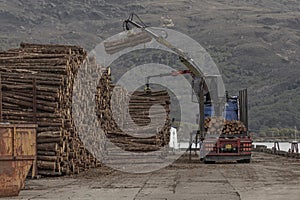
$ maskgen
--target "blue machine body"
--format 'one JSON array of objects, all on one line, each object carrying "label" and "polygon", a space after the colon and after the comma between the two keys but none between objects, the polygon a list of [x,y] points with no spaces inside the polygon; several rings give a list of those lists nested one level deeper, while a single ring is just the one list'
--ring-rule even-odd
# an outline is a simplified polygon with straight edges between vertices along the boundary
[{"label": "blue machine body", "polygon": [[223,117],[228,120],[238,120],[238,103],[237,99],[229,99],[225,107],[225,111],[223,113]]},{"label": "blue machine body", "polygon": [[[238,109],[239,111],[238,105],[238,101],[237,97],[233,97],[235,98],[229,98],[227,102],[223,113],[223,117],[228,120],[230,121],[233,120],[239,120],[238,117]],[[214,108],[212,104],[205,104],[204,107],[204,118],[214,116]]]},{"label": "blue machine body", "polygon": [[204,116],[205,118],[209,117],[214,116],[214,107],[210,104],[205,104],[204,107]]}]

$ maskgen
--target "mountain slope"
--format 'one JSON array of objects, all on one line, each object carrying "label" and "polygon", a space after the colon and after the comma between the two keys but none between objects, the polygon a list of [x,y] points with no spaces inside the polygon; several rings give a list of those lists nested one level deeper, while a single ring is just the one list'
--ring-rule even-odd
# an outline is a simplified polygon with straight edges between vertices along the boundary
[{"label": "mountain slope", "polygon": [[249,107],[250,129],[255,130],[263,129],[268,127],[291,128],[295,125],[300,126],[300,56],[300,3],[296,0],[241,0],[237,1],[227,0],[173,0],[165,1],[143,0],[139,1],[103,0],[81,0],[65,1],[53,0],[49,1],[43,0],[32,1],[18,0],[1,0],[0,5],[0,49],[4,50],[10,48],[17,47],[22,42],[76,44],[90,50],[104,39],[122,31],[122,21],[132,12],[137,13],[149,26],[163,26],[161,17],[170,17],[174,23],[173,29],[186,34],[198,41],[203,47],[207,49],[221,70],[226,87],[230,93],[236,93],[239,89],[248,87],[249,93]]}]

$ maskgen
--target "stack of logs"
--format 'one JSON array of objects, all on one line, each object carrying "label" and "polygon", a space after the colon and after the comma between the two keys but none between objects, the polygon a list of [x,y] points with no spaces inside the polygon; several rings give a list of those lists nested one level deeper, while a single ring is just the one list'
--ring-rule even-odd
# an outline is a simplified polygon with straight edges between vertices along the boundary
[{"label": "stack of logs", "polygon": [[130,94],[122,87],[111,84],[111,78],[108,70],[102,72],[102,76],[98,85],[98,94],[96,97],[98,115],[102,129],[104,130],[107,137],[112,143],[126,151],[139,152],[145,152],[157,150],[168,143],[169,139],[170,121],[169,115],[170,111],[169,105],[170,103],[170,98],[167,91],[154,91],[148,94],[142,91],[136,91]]},{"label": "stack of logs", "polygon": [[38,173],[41,175],[54,175],[75,174],[100,164],[85,148],[79,138],[73,123],[72,116],[72,96],[73,82],[78,69],[82,64],[86,56],[86,52],[81,48],[76,46],[50,45],[21,44],[21,48],[9,50],[5,52],[0,52],[1,94],[2,99],[1,110],[1,120],[5,122],[18,123],[34,123],[38,124],[37,133],[37,159]]},{"label": "stack of logs", "polygon": [[207,134],[220,134],[229,135],[242,134],[246,132],[247,130],[246,126],[240,121],[236,120],[230,120],[232,121],[227,120],[222,117],[207,117],[205,120],[204,127]]},{"label": "stack of logs", "polygon": [[[169,104],[170,106],[170,97],[165,89],[158,91],[153,91],[149,94],[144,92],[135,91],[135,92],[131,94],[129,102],[129,113],[133,123],[139,126],[139,134],[145,134],[142,136],[149,135],[156,135],[155,140],[156,145],[160,146],[164,146],[169,143],[170,119],[169,115],[170,111]],[[131,126],[130,122],[127,122],[127,127],[130,128]]]},{"label": "stack of logs", "polygon": [[[37,158],[38,174],[43,175],[56,175],[75,174],[100,164],[86,149],[80,140],[72,118],[72,99],[73,85],[78,69],[83,63],[87,56],[86,52],[82,48],[75,46],[26,44],[22,43],[21,48],[0,52],[0,86],[1,90],[0,97],[1,101],[0,105],[1,121],[13,123],[38,123],[37,134]],[[140,92],[129,93],[121,87],[112,84],[109,68],[103,68],[96,96],[96,110],[102,128],[110,141],[127,151],[141,152],[154,151],[168,144],[170,126],[169,111],[170,97],[166,91],[158,91],[147,94]],[[150,107],[159,103],[160,107]],[[159,120],[150,121],[150,117]]]}]

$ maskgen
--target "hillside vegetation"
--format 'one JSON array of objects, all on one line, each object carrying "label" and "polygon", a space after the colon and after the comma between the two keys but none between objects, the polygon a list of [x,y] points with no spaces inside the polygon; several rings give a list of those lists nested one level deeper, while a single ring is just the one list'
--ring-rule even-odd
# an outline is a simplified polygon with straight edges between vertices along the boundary
[{"label": "hillside vegetation", "polygon": [[165,1],[149,0],[134,1],[124,0],[74,0],[70,1],[48,0],[27,1],[23,0],[1,0],[0,5],[0,51],[19,46],[19,42],[74,44],[79,45],[90,50],[106,38],[122,31],[122,22],[132,12],[137,13],[149,26],[164,26],[161,17],[169,17],[174,23],[173,29],[186,34],[198,41],[211,55],[221,70],[227,90],[232,94],[236,94],[239,89],[248,88],[249,94],[249,109],[250,129],[256,131],[271,128],[293,128],[296,124],[300,129],[300,4],[298,0],[172,0]]}]

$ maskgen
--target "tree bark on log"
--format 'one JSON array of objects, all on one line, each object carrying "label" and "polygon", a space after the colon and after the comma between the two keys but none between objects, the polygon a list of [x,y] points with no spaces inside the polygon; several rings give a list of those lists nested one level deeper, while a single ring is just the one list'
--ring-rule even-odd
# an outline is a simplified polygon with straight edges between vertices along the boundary
[{"label": "tree bark on log", "polygon": [[[4,52],[0,52],[0,66],[2,102],[2,117],[4,122],[19,123],[37,123],[37,146],[38,168],[41,175],[50,176],[78,173],[80,163],[86,163],[80,169],[84,170],[94,166],[99,165],[99,163],[83,146],[73,125],[72,112],[72,99],[73,83],[79,68],[87,57],[86,52],[81,48],[76,46],[56,45],[49,45],[29,44],[23,43],[19,49],[14,49]],[[81,152],[73,154],[69,159],[71,152]],[[63,159],[67,164],[61,165]]]}]

